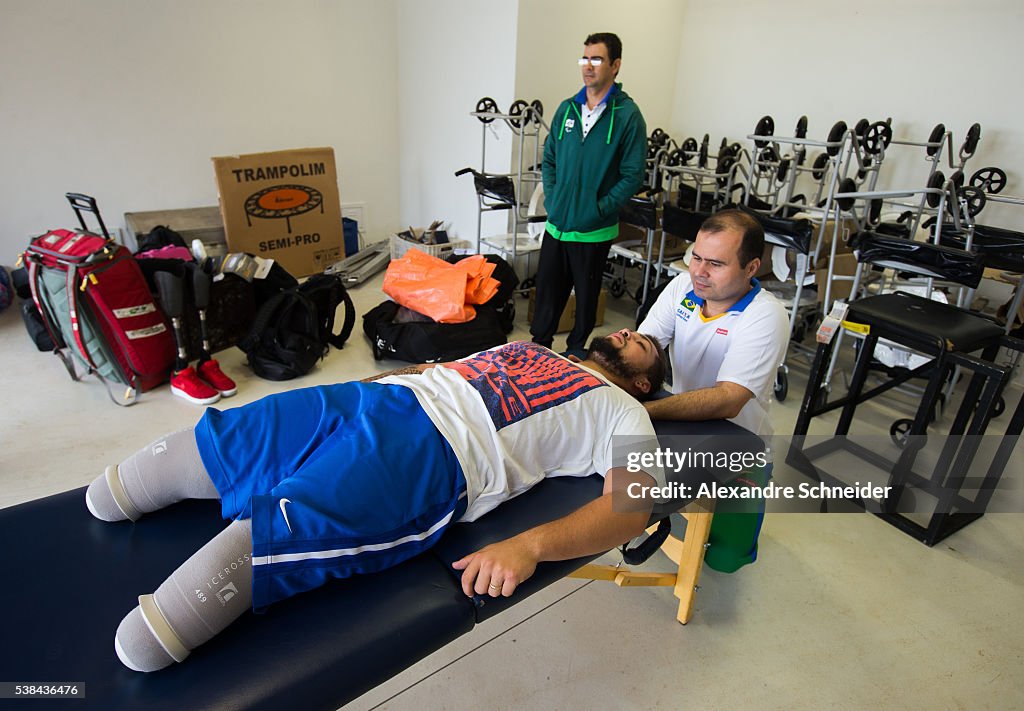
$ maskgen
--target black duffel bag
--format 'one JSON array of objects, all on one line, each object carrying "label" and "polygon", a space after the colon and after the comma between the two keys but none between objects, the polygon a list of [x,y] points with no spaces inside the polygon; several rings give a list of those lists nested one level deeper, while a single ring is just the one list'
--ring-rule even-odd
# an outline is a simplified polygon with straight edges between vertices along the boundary
[{"label": "black duffel bag", "polygon": [[[375,359],[391,358],[413,363],[430,363],[451,361],[507,342],[507,334],[512,331],[515,314],[514,293],[519,281],[514,269],[498,255],[485,255],[486,260],[496,265],[492,277],[500,282],[499,290],[487,303],[475,307],[476,315],[470,322],[450,324],[437,323],[390,300],[384,301],[363,316],[363,330],[371,342]],[[447,260],[451,263],[459,262],[464,256],[454,255]]]},{"label": "black duffel bag", "polygon": [[389,358],[414,363],[430,363],[451,361],[507,342],[502,316],[497,309],[486,305],[477,306],[475,319],[465,323],[445,324],[428,321],[397,321],[396,317],[401,307],[395,302],[388,300],[373,308],[363,316],[363,331],[371,341],[375,360]]}]

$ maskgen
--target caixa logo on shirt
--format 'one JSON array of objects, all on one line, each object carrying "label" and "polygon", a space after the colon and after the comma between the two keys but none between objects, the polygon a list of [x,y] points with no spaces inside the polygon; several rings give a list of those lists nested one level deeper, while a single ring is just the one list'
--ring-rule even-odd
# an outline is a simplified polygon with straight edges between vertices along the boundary
[{"label": "caixa logo on shirt", "polygon": [[688,321],[691,315],[697,307],[697,303],[688,298],[684,298],[680,303],[676,311],[676,315],[685,321]]}]

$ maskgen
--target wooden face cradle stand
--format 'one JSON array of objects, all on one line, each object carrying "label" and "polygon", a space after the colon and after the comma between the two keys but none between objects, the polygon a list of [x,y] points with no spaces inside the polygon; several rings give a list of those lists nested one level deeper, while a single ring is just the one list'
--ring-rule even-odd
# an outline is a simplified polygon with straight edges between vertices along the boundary
[{"label": "wooden face cradle stand", "polygon": [[[661,550],[677,567],[676,572],[651,573],[634,571],[618,566],[588,563],[567,577],[611,581],[621,587],[650,586],[672,586],[679,603],[676,620],[685,625],[691,618],[699,581],[702,569],[713,517],[713,501],[705,498],[691,503],[680,514],[688,521],[683,539],[670,535],[662,545]],[[649,536],[654,534],[656,526],[646,529]]]}]

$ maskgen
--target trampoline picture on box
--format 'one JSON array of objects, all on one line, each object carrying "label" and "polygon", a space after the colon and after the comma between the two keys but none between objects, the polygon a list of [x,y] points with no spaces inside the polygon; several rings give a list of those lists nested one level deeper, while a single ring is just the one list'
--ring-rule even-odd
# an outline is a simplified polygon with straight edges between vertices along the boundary
[{"label": "trampoline picture on box", "polygon": [[321,192],[311,187],[298,185],[277,185],[259,191],[249,196],[244,203],[247,225],[251,227],[251,218],[274,219],[285,219],[288,232],[291,233],[291,218],[318,209],[323,213],[323,197]]}]

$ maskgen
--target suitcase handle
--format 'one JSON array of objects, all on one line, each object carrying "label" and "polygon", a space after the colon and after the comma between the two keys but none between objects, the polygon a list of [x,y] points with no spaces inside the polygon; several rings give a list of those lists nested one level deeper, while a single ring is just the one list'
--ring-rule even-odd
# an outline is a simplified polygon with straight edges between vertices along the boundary
[{"label": "suitcase handle", "polygon": [[84,212],[89,212],[95,215],[101,229],[103,236],[108,240],[112,239],[104,223],[97,205],[96,198],[78,193],[66,193],[66,197],[69,201],[83,230],[89,231],[82,214]]}]

